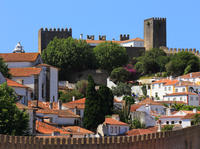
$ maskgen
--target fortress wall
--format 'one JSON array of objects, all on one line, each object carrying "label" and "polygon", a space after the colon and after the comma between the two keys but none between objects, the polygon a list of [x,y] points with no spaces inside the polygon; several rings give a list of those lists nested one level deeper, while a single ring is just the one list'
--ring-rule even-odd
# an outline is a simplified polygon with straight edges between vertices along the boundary
[{"label": "fortress wall", "polygon": [[146,135],[130,136],[111,137],[95,138],[57,138],[53,137],[42,138],[22,136],[16,136],[0,135],[0,149],[6,149],[4,148],[15,149],[71,149],[126,149],[198,149],[200,145],[200,125],[191,127],[175,131],[155,133]]}]

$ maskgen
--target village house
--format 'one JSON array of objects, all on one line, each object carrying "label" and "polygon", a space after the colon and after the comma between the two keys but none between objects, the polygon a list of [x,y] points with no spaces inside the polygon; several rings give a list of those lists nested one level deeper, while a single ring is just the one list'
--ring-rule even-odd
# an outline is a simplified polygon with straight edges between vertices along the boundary
[{"label": "village house", "polygon": [[1,53],[0,55],[6,63],[7,64],[9,69],[12,76],[12,80],[17,82],[30,88],[30,94],[28,94],[28,100],[35,100],[44,101],[57,102],[58,100],[58,69],[52,66],[45,64],[43,64],[41,57],[39,53],[25,53],[25,52],[19,42],[14,50],[14,53]]},{"label": "village house", "polygon": [[129,124],[119,121],[119,116],[115,115],[114,115],[111,117],[105,118],[105,121],[97,127],[97,134],[101,136],[114,136],[123,135],[128,131],[129,131],[130,126],[129,125]]}]

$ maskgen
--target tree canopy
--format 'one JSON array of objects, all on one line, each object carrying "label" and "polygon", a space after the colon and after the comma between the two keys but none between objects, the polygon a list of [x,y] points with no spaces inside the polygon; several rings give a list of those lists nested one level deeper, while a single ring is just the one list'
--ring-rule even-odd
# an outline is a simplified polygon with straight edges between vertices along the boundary
[{"label": "tree canopy", "polygon": [[17,107],[15,103],[17,99],[13,89],[9,87],[8,87],[6,83],[2,83],[4,84],[0,85],[0,134],[15,135],[27,135],[29,130],[29,118],[28,114],[24,111],[20,111]]},{"label": "tree canopy", "polygon": [[118,67],[118,68],[113,69],[110,76],[111,80],[115,82],[124,82],[128,81],[130,74],[126,69],[122,67]]},{"label": "tree canopy", "polygon": [[61,69],[60,76],[61,76],[61,80],[65,75],[66,77],[66,73],[72,71],[78,71],[87,69],[92,68],[94,68],[96,64],[95,57],[92,48],[87,44],[85,40],[77,40],[70,37],[66,39],[59,39],[55,37],[48,45],[46,49],[43,50],[42,54],[42,58],[45,63],[55,66]]},{"label": "tree canopy", "polygon": [[128,60],[128,56],[126,52],[126,49],[118,44],[111,42],[103,42],[105,43],[101,43],[94,48],[94,52],[97,60],[97,62],[100,68],[103,69],[107,70],[111,72],[113,69],[124,65],[127,64]]},{"label": "tree canopy", "polygon": [[7,78],[11,78],[11,74],[9,72],[8,66],[6,64],[0,56],[0,71],[3,75],[3,76]]},{"label": "tree canopy", "polygon": [[131,85],[126,83],[118,82],[116,87],[112,87],[113,96],[114,95],[118,96],[127,95],[131,95]]},{"label": "tree canopy", "polygon": [[90,75],[88,78],[88,84],[86,96],[85,108],[84,113],[83,124],[85,128],[90,130],[95,131],[99,124],[101,124],[104,122],[106,114],[107,115],[112,114],[113,102],[113,96],[111,90],[105,86],[100,86],[99,90],[97,92],[95,89],[95,84],[93,79]]},{"label": "tree canopy", "polygon": [[166,69],[167,73],[171,75],[178,76],[184,74],[186,74],[190,72],[195,72],[200,70],[200,61],[198,57],[193,54],[189,52],[178,52],[177,54],[173,55],[170,62],[166,64]]}]

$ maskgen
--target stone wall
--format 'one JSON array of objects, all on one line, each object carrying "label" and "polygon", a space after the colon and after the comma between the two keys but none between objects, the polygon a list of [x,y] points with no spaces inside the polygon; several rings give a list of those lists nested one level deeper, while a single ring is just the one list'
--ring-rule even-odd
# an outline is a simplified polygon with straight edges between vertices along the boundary
[{"label": "stone wall", "polygon": [[155,133],[146,135],[130,136],[132,137],[126,136],[111,137],[93,138],[59,138],[49,137],[44,138],[30,137],[14,136],[0,135],[0,149],[199,149],[200,145],[200,125],[191,127],[175,131]]}]

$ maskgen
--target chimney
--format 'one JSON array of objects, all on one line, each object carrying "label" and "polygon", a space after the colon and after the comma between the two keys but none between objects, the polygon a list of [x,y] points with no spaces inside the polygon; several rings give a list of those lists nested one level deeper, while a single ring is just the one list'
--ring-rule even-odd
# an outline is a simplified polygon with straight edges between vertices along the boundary
[{"label": "chimney", "polygon": [[79,126],[77,131],[80,132],[80,128]]},{"label": "chimney", "polygon": [[193,113],[197,113],[197,109],[195,107],[193,110]]},{"label": "chimney", "polygon": [[158,128],[157,132],[161,132],[161,120],[156,121],[158,122]]},{"label": "chimney", "polygon": [[83,40],[83,34],[80,34],[80,39]]},{"label": "chimney", "polygon": [[190,78],[192,78],[192,73],[190,73]]},{"label": "chimney", "polygon": [[72,99],[72,101],[75,101],[75,96],[73,96]]},{"label": "chimney", "polygon": [[62,110],[62,101],[60,100],[58,100],[58,109],[61,110]]},{"label": "chimney", "polygon": [[120,121],[119,115],[117,114],[112,114],[112,118],[116,120]]},{"label": "chimney", "polygon": [[51,109],[53,109],[53,102],[50,102],[49,107]]},{"label": "chimney", "polygon": [[149,114],[150,114],[151,108],[149,104],[146,104],[145,107],[145,111]]},{"label": "chimney", "polygon": [[172,80],[172,76],[170,76],[169,79]]}]

